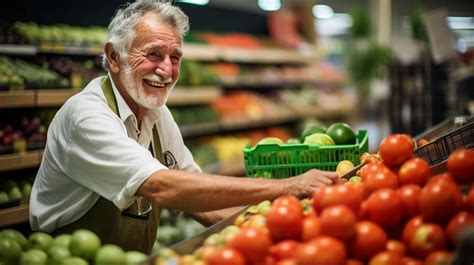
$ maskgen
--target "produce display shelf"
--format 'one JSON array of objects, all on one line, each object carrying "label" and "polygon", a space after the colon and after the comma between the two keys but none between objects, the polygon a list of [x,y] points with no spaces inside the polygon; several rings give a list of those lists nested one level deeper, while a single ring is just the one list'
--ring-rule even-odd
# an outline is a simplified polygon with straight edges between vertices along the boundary
[{"label": "produce display shelf", "polygon": [[204,104],[209,103],[213,101],[222,96],[223,92],[219,87],[207,86],[201,87],[178,87],[173,90],[170,95],[167,103],[168,105],[177,106],[193,104]]},{"label": "produce display shelf", "polygon": [[29,91],[19,90],[17,91],[1,91],[0,94],[0,108],[8,108],[25,107],[29,107],[34,106],[35,100],[35,96],[36,92],[34,91]]},{"label": "produce display shelf", "polygon": [[23,223],[28,222],[29,218],[29,209],[28,204],[23,204],[18,206],[2,209],[0,211],[0,227],[3,227],[11,225]]},{"label": "produce display shelf", "polygon": [[[204,44],[185,43],[183,49],[184,53],[182,58],[190,60],[215,61],[225,61],[245,63],[275,63],[279,64],[296,63],[309,63],[317,58],[315,53],[301,53],[295,50],[280,48],[269,48],[247,49],[228,47],[216,47]],[[78,45],[63,43],[58,43],[46,42],[36,45],[0,44],[0,54],[17,55],[35,55],[39,53],[46,53],[70,55],[76,55],[97,56],[102,53],[102,45],[97,44],[85,45]]]},{"label": "produce display shelf", "polygon": [[37,52],[37,47],[32,45],[25,45],[7,44],[0,44],[0,54],[11,55],[35,55]]},{"label": "produce display shelf", "polygon": [[[40,107],[61,106],[70,97],[79,92],[79,90],[75,88],[66,88],[62,89],[47,89],[29,90],[7,91],[0,91],[0,108],[10,108],[33,107]],[[176,87],[170,95],[168,101],[168,105],[178,105],[201,104],[208,103],[221,96],[223,92],[219,87],[207,86],[201,87]]]},{"label": "produce display shelf", "polygon": [[21,153],[16,153],[10,154],[0,155],[0,172],[28,168],[37,167],[40,163],[42,158],[43,150],[37,150]]}]

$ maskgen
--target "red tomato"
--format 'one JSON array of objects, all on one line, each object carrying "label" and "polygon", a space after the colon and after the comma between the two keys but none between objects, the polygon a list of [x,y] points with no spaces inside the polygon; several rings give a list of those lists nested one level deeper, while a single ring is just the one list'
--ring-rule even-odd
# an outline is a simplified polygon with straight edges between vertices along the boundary
[{"label": "red tomato", "polygon": [[271,238],[275,241],[279,241],[285,239],[298,239],[301,237],[302,229],[302,223],[304,216],[302,207],[299,204],[299,207],[294,207],[294,205],[275,205],[277,206],[272,206],[271,210],[267,213],[266,218],[266,226],[270,232]]},{"label": "red tomato", "polygon": [[399,223],[399,222],[403,216],[403,210],[404,210],[402,202],[396,191],[389,189],[380,189],[372,194],[367,201],[367,216],[369,220],[374,222],[382,226],[393,226]]},{"label": "red tomato", "polygon": [[411,140],[406,137],[402,135],[398,134],[392,134],[388,136],[381,142],[379,152],[384,164],[388,165],[389,167],[398,166],[407,160],[413,157],[413,144]]},{"label": "red tomato", "polygon": [[474,214],[474,186],[471,186],[470,190],[466,197],[464,199],[464,209],[469,212],[473,214]]},{"label": "red tomato", "polygon": [[421,214],[426,222],[432,222],[443,223],[449,221],[449,219],[462,209],[463,199],[458,187],[455,183],[444,179],[431,180],[422,190],[419,199],[419,205]]},{"label": "red tomato", "polygon": [[404,210],[405,208],[404,214],[404,218],[409,219],[415,216],[420,214],[419,205],[419,197],[421,193],[421,188],[418,186],[413,184],[409,184],[401,187],[397,190],[398,195],[402,202],[403,206]]},{"label": "red tomato", "polygon": [[344,244],[338,240],[331,237],[325,236],[321,236],[301,245],[295,256],[298,265],[325,265],[329,264],[334,265],[346,265],[346,252]]},{"label": "red tomato", "polygon": [[448,238],[448,239],[454,246],[458,246],[460,242],[460,238],[459,237],[461,232],[469,227],[474,227],[474,215],[470,213],[463,211],[457,214],[451,219],[446,228],[446,234]]},{"label": "red tomato", "polygon": [[393,189],[397,189],[398,187],[398,182],[397,175],[390,170],[385,171],[373,172],[372,172],[367,175],[364,181],[364,189],[365,195],[369,196],[371,193],[377,190],[385,188]]},{"label": "red tomato", "polygon": [[373,257],[370,260],[369,265],[401,265],[402,261],[402,256],[400,256],[392,252],[384,251],[377,254]]},{"label": "red tomato", "polygon": [[297,265],[297,263],[295,259],[287,259],[279,261],[274,265]]},{"label": "red tomato", "polygon": [[443,250],[445,247],[445,237],[443,229],[440,225],[436,224],[429,223],[425,223],[418,227],[412,237],[410,243],[408,247],[412,255],[417,258],[423,259],[432,252],[438,250]]},{"label": "red tomato", "polygon": [[419,158],[412,158],[404,163],[399,170],[398,174],[399,178],[398,178],[400,185],[413,184],[423,187],[431,176],[431,170],[429,166],[428,162],[423,159]]},{"label": "red tomato", "polygon": [[391,239],[389,240],[388,240],[386,248],[388,252],[391,252],[396,254],[402,257],[406,255],[406,246],[400,241],[392,239]]},{"label": "red tomato", "polygon": [[308,216],[303,219],[303,224],[301,240],[304,242],[308,241],[316,237],[321,235],[321,222],[319,217],[313,216]]},{"label": "red tomato", "polygon": [[347,206],[343,205],[334,205],[336,206],[331,206],[324,209],[320,216],[321,224],[321,232],[325,235],[331,236],[341,240],[345,241],[353,237],[355,233],[355,227],[357,220],[355,215]]},{"label": "red tomato", "polygon": [[429,184],[442,180],[451,182],[456,185],[458,185],[449,173],[444,173],[436,175],[429,179],[428,184]]},{"label": "red tomato", "polygon": [[340,185],[325,186],[317,191],[313,194],[313,207],[316,212],[320,212],[327,207],[330,206],[341,204],[348,206],[356,214],[359,210],[360,205],[362,201],[362,195],[359,189],[350,185],[346,185],[338,184]]},{"label": "red tomato", "polygon": [[207,265],[244,265],[247,263],[246,262],[243,256],[236,250],[232,248],[228,247],[224,247],[215,251],[209,258],[207,261]]},{"label": "red tomato", "polygon": [[440,251],[435,251],[428,255],[425,261],[424,265],[447,265],[452,264],[453,255],[452,252],[442,250]]},{"label": "red tomato", "polygon": [[360,170],[358,174],[361,178],[363,180],[365,180],[366,176],[370,173],[375,172],[385,172],[389,170],[390,170],[386,165],[381,162],[372,162],[363,166]]},{"label": "red tomato", "polygon": [[447,163],[447,167],[449,172],[455,180],[459,183],[470,183],[474,182],[474,150],[470,150],[462,148],[459,148],[452,153],[449,157]]},{"label": "red tomato", "polygon": [[417,216],[410,219],[405,225],[402,234],[402,240],[405,245],[405,246],[409,246],[409,245],[414,234],[418,227],[419,227],[423,224],[424,224],[423,218],[421,216]]},{"label": "red tomato", "polygon": [[270,247],[270,253],[273,258],[277,261],[283,260],[286,259],[290,259],[294,257],[297,250],[299,246],[298,242],[294,240],[284,240]]},{"label": "red tomato", "polygon": [[346,263],[346,265],[364,265],[364,263],[358,260],[354,259],[348,259]]},{"label": "red tomato", "polygon": [[228,242],[227,246],[234,248],[242,254],[246,260],[255,263],[263,262],[272,244],[272,242],[269,236],[263,229],[250,227],[252,228],[244,228],[238,233]]},{"label": "red tomato", "polygon": [[298,207],[298,204],[302,209],[302,206],[300,200],[294,196],[289,195],[285,195],[279,197],[273,201],[272,206],[286,206],[290,205],[294,207]]},{"label": "red tomato", "polygon": [[381,227],[376,224],[369,221],[359,221],[356,225],[356,234],[349,244],[348,248],[351,254],[351,257],[362,260],[363,261],[367,261],[376,254],[382,251],[384,251],[387,243],[387,235]]},{"label": "red tomato", "polygon": [[423,262],[420,261],[411,257],[403,257],[402,260],[402,265],[424,265]]}]

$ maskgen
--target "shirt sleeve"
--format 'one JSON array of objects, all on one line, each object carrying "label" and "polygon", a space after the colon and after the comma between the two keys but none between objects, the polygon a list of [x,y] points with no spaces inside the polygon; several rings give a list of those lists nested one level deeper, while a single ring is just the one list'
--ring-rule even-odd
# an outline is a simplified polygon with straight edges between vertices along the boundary
[{"label": "shirt sleeve", "polygon": [[142,183],[156,171],[167,168],[154,158],[149,151],[141,146],[127,135],[125,127],[119,118],[104,110],[100,111],[81,113],[80,117],[76,117],[70,136],[66,157],[66,172],[69,177],[78,183],[92,190],[101,196],[112,201],[121,210],[125,209],[133,202],[136,192]]}]

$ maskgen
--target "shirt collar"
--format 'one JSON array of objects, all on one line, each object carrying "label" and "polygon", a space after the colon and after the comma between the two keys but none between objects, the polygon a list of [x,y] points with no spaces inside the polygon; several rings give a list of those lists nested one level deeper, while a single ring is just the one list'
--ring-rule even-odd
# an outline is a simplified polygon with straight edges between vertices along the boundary
[{"label": "shirt collar", "polygon": [[[131,116],[132,116],[136,124],[136,118],[134,114],[116,87],[116,86],[109,72],[108,75],[111,82],[114,94],[117,102],[117,106],[121,120],[124,122]],[[149,110],[145,116],[143,120],[147,119],[151,122],[154,123],[158,121],[160,116],[159,113],[159,109],[155,109],[157,110]]]}]

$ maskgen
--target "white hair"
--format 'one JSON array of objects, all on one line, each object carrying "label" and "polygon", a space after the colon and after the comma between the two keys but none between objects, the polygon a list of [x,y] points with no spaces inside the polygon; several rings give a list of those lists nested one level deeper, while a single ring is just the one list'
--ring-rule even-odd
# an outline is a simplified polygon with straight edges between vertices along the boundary
[{"label": "white hair", "polygon": [[[108,42],[110,42],[122,61],[126,59],[130,48],[135,37],[135,27],[144,14],[151,12],[157,14],[163,22],[170,24],[175,28],[182,37],[189,31],[189,21],[187,16],[179,7],[173,6],[169,0],[137,0],[136,2],[127,4],[121,8],[119,8],[108,26]],[[109,71],[107,56],[103,53],[102,58],[102,65],[105,71]]]}]

